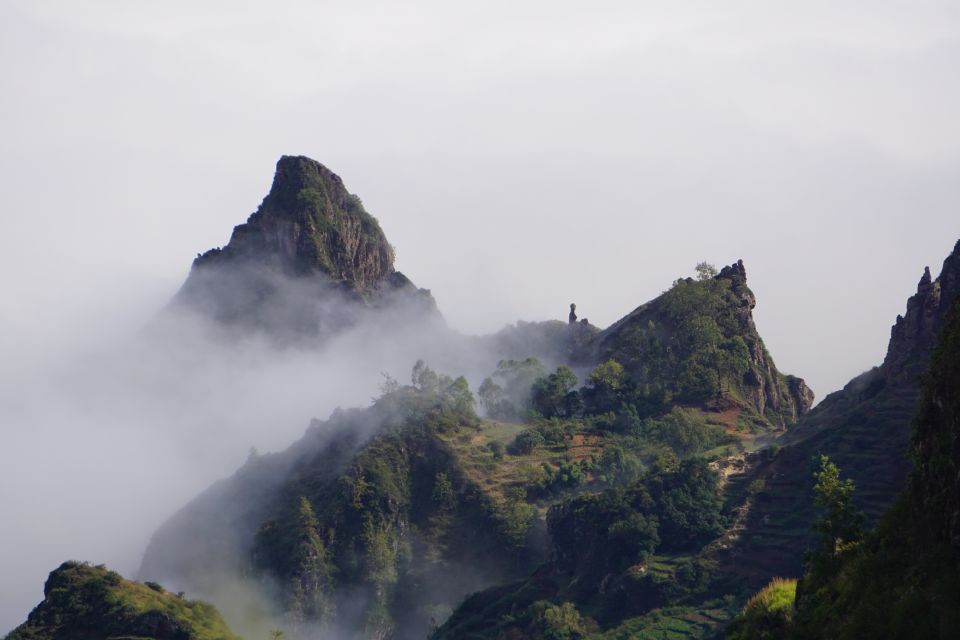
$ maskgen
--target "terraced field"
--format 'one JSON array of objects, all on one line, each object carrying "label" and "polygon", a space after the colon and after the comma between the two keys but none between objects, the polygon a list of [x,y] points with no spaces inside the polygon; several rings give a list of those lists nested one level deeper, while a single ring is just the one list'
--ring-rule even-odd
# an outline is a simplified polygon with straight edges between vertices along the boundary
[{"label": "terraced field", "polygon": [[[799,576],[802,569],[803,551],[812,544],[811,524],[818,516],[812,500],[813,462],[821,453],[827,454],[856,485],[855,500],[872,525],[903,488],[909,467],[907,456],[912,420],[918,395],[916,383],[911,385],[883,387],[875,396],[858,402],[833,402],[811,415],[812,428],[802,420],[798,426],[799,430],[807,429],[807,438],[782,447],[774,456],[755,454],[751,471],[732,481],[741,485],[740,492],[751,486],[755,488],[741,531],[733,545],[718,552],[718,560],[727,571],[744,577],[752,587],[762,586],[773,576]],[[727,492],[735,495],[738,491],[735,483]]]}]

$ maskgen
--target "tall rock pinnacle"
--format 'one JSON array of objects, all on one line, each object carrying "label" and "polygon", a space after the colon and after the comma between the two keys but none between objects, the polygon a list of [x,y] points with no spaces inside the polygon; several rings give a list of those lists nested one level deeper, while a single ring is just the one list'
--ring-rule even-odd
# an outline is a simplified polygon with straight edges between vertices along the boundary
[{"label": "tall rock pinnacle", "polygon": [[212,249],[197,257],[188,278],[174,302],[228,324],[254,326],[274,332],[310,333],[343,327],[355,321],[358,308],[378,307],[402,301],[411,302],[421,310],[436,311],[428,291],[418,290],[393,266],[394,252],[376,219],[365,210],[359,198],[347,191],[340,177],[318,162],[304,156],[284,156],[278,161],[271,189],[255,213],[235,228],[226,247]]}]

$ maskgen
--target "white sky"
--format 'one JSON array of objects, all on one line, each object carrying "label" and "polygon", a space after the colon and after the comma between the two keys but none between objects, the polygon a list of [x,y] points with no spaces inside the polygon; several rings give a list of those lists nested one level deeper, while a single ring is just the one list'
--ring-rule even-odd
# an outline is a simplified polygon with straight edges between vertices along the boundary
[{"label": "white sky", "polygon": [[256,208],[268,187],[280,154],[307,154],[335,170],[380,221],[398,254],[397,267],[434,294],[451,325],[469,333],[491,332],[518,319],[564,318],[570,301],[596,325],[606,326],[706,260],[722,265],[743,258],[758,301],[756,321],[780,369],[804,377],[821,398],[884,357],[890,327],[927,264],[935,273],[960,234],[960,6],[954,2],[813,1],[643,2],[192,2],[0,0],[0,369],[57,356],[61,349],[131,331],[174,294],[196,253],[225,244],[232,228]]},{"label": "white sky", "polygon": [[63,337],[65,315],[85,327],[147,314],[177,289],[195,253],[226,243],[232,227],[253,211],[268,188],[276,158],[283,153],[310,155],[334,169],[380,220],[398,253],[398,266],[419,285],[432,289],[451,325],[467,332],[490,332],[515,319],[562,318],[570,301],[601,327],[659,292],[703,258],[721,265],[743,257],[759,301],[757,321],[780,368],[805,377],[821,396],[882,358],[890,326],[927,263],[935,270],[960,233],[960,39],[960,5],[950,2],[486,2],[467,9],[462,3],[150,2],[0,2],[0,200],[5,230],[0,239],[0,283],[12,308],[3,318],[5,340],[23,345],[23,331],[46,342]]}]

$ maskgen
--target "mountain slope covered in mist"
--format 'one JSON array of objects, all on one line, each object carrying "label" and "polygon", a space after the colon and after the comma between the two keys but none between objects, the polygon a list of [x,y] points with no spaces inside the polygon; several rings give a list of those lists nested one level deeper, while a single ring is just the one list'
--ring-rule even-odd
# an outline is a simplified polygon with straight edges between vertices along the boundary
[{"label": "mountain slope covered in mist", "polygon": [[[329,170],[307,158],[283,157],[270,193],[247,223],[236,228],[228,246],[200,256],[167,313],[196,315],[228,346],[252,334],[309,358],[325,357],[314,345],[383,350],[412,360],[411,384],[403,385],[388,377],[378,398],[366,409],[337,410],[325,421],[314,420],[303,437],[282,452],[252,456],[233,476],[212,485],[157,530],[143,558],[140,577],[211,599],[245,635],[279,626],[298,638],[320,632],[370,638],[421,638],[436,629],[446,638],[480,626],[534,632],[544,619],[574,615],[588,627],[647,629],[661,608],[680,607],[672,620],[685,620],[705,632],[733,615],[724,573],[716,571],[713,553],[739,523],[748,494],[742,481],[746,452],[765,446],[811,408],[812,394],[801,379],[779,373],[753,321],[754,297],[742,262],[675,281],[665,292],[602,331],[585,321],[520,323],[491,336],[467,337],[446,329],[428,292],[416,289],[393,269],[392,251],[377,223]],[[441,625],[468,594],[493,587],[498,603],[473,599],[445,627]],[[522,615],[513,623],[487,624],[489,615],[501,619],[507,605]],[[437,373],[417,356],[452,375]]]},{"label": "mountain slope covered in mist", "polygon": [[[722,458],[762,445],[809,409],[813,396],[801,379],[779,373],[753,323],[754,295],[747,286],[745,267],[741,263],[677,281],[663,294],[602,331],[584,322],[526,323],[483,338],[444,336],[447,361],[474,372],[494,354],[502,360],[483,383],[473,382],[486,418],[477,418],[467,379],[439,375],[419,362],[407,387],[388,381],[381,398],[368,409],[338,412],[325,422],[314,421],[304,437],[283,453],[252,457],[233,478],[218,483],[173,517],[152,539],[140,574],[213,597],[235,581],[251,585],[273,604],[275,616],[295,629],[315,625],[378,638],[419,638],[444,619],[466,594],[506,580],[521,580],[550,557],[547,513],[566,513],[589,495],[613,496],[640,483],[650,529],[650,551],[661,553],[665,569],[658,581],[671,584],[677,572],[692,572],[705,585],[710,570],[691,556],[725,530],[733,508],[709,497],[720,489]],[[252,231],[239,226],[229,248],[198,260],[184,290],[199,295],[194,281],[210,261],[218,276],[249,278],[248,265],[268,265],[277,282],[297,284],[304,275],[348,274],[344,285],[376,314],[389,260],[381,253],[344,271],[329,270],[335,256],[351,255],[352,247],[383,247],[382,243],[334,233],[303,248],[303,229],[337,227],[340,212],[308,207],[301,228],[285,220]],[[248,226],[278,207],[299,212],[304,180],[331,180],[329,172],[310,160],[283,158],[271,194]],[[672,530],[669,515],[648,503],[692,492],[700,497],[682,505]],[[304,323],[296,314],[254,327],[284,333]],[[266,298],[245,299],[256,318],[273,306]],[[618,589],[651,589],[662,599],[677,599],[667,588],[621,584]],[[706,518],[702,527],[680,524],[684,518]],[[697,461],[706,457],[715,461],[710,469]]]}]

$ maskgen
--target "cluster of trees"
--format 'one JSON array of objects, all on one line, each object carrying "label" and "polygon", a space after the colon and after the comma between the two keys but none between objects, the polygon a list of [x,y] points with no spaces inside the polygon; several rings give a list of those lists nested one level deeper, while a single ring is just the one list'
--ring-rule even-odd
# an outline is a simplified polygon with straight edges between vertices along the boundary
[{"label": "cluster of trees", "polygon": [[611,355],[629,368],[635,382],[629,392],[631,401],[642,415],[655,413],[673,402],[702,403],[726,394],[737,394],[744,384],[751,364],[749,340],[757,339],[744,323],[735,284],[728,278],[698,280],[679,280],[657,300],[645,323],[638,321],[621,332]]},{"label": "cluster of trees", "polygon": [[[561,366],[548,375],[538,359],[529,358],[521,361],[501,361],[496,372],[484,381],[479,390],[480,403],[490,417],[509,420],[539,418],[554,419],[585,418],[591,426],[599,430],[639,437],[649,442],[669,447],[682,459],[730,441],[721,426],[706,424],[696,413],[673,406],[664,413],[662,405],[657,406],[658,412],[649,413],[653,407],[638,396],[638,386],[619,361],[610,359],[597,365],[588,375],[584,385],[577,390],[577,377],[569,367]],[[540,428],[523,432],[509,448],[510,453],[523,456],[548,443],[546,435]]]},{"label": "cluster of trees", "polygon": [[676,471],[648,474],[630,488],[617,487],[595,495],[582,495],[552,509],[547,518],[555,557],[561,570],[578,574],[585,572],[599,576],[622,571],[628,567],[643,562],[658,549],[669,551],[693,550],[721,533],[725,525],[721,499],[717,496],[718,476],[702,459],[692,459],[683,462]]}]

